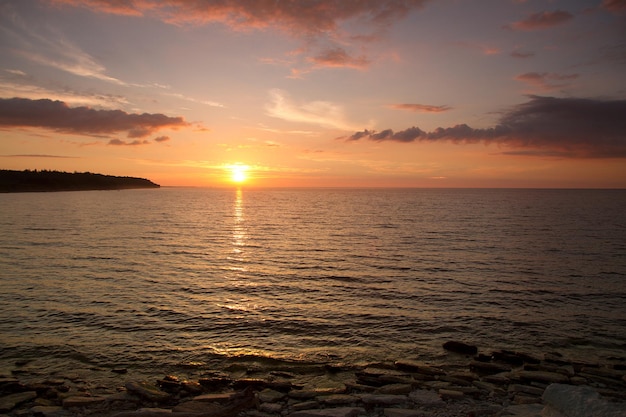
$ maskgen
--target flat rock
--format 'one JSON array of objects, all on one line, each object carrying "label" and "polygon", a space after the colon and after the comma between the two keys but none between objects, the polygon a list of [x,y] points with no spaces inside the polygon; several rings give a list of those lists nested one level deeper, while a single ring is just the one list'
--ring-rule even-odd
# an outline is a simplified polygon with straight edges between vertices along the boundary
[{"label": "flat rock", "polygon": [[478,353],[478,349],[476,346],[467,344],[467,343],[456,341],[448,341],[443,344],[443,348],[446,350],[461,354],[470,355],[474,355]]},{"label": "flat rock", "polygon": [[221,403],[230,401],[234,396],[237,392],[227,392],[225,393],[213,393],[200,395],[193,398],[194,401],[205,402],[216,402]]},{"label": "flat rock", "polygon": [[485,375],[494,374],[511,371],[511,367],[508,365],[489,362],[473,361],[470,364],[470,370],[471,370],[479,374]]},{"label": "flat rock", "polygon": [[534,371],[520,371],[516,373],[520,378],[527,380],[548,383],[565,383],[569,382],[569,378],[565,375],[558,373],[554,372]]},{"label": "flat rock", "polygon": [[216,403],[197,401],[187,401],[179,404],[172,408],[173,413],[174,412],[199,413],[215,413],[223,410],[223,407]]},{"label": "flat rock", "polygon": [[385,408],[384,413],[385,417],[423,417],[423,412],[419,410],[412,409],[394,408]]},{"label": "flat rock", "polygon": [[321,396],[317,397],[318,402],[327,405],[335,406],[342,405],[346,405],[354,403],[359,399],[353,395],[343,394],[333,394],[331,395]]},{"label": "flat rock", "polygon": [[513,405],[508,407],[504,409],[505,416],[510,417],[542,417],[542,411],[544,407],[540,404],[523,404],[519,405]]},{"label": "flat rock", "polygon": [[447,389],[441,389],[438,391],[439,395],[443,398],[452,399],[460,399],[464,398],[464,393],[460,391]]},{"label": "flat rock", "polygon": [[395,362],[395,365],[398,369],[417,373],[430,376],[445,375],[445,373],[443,370],[430,366],[426,365],[422,363],[410,360],[400,360]]},{"label": "flat rock", "polygon": [[408,398],[415,403],[421,405],[432,405],[443,404],[443,402],[436,392],[429,390],[415,390],[409,394]]},{"label": "flat rock", "polygon": [[39,417],[62,417],[70,415],[69,411],[65,410],[60,406],[35,406],[29,410],[31,415]]},{"label": "flat rock", "polygon": [[546,389],[543,395],[543,400],[546,408],[555,410],[568,417],[622,417],[626,416],[626,403],[611,403],[601,398],[599,394],[595,390],[590,387],[584,386],[574,386],[562,384],[551,384]]},{"label": "flat rock", "polygon": [[267,388],[258,393],[258,397],[261,402],[268,403],[274,403],[279,401],[283,399],[286,395],[287,394],[271,389]]},{"label": "flat rock", "polygon": [[395,405],[404,404],[408,401],[408,397],[404,395],[393,395],[361,394],[359,396],[363,402],[368,405]]},{"label": "flat rock", "polygon": [[319,403],[316,401],[306,401],[302,402],[296,403],[291,406],[292,411],[300,411],[305,410],[316,409],[319,407]]},{"label": "flat rock", "polygon": [[162,401],[166,400],[170,398],[169,394],[160,390],[156,387],[150,384],[143,382],[136,382],[133,381],[126,383],[126,389],[130,392],[134,393],[143,398],[154,401]]},{"label": "flat rock", "polygon": [[412,384],[388,384],[390,385],[385,385],[379,388],[375,392],[375,394],[390,394],[394,395],[409,394],[413,389]]},{"label": "flat rock", "polygon": [[37,395],[35,391],[28,391],[24,392],[18,393],[8,395],[0,398],[0,413],[8,412],[20,404],[37,398]]},{"label": "flat rock", "polygon": [[100,396],[71,396],[63,399],[63,407],[67,408],[72,407],[85,407],[97,404],[104,402],[107,398]]},{"label": "flat rock", "polygon": [[259,407],[259,411],[272,414],[278,414],[282,412],[283,407],[281,404],[277,403],[262,403]]},{"label": "flat rock", "polygon": [[291,417],[355,417],[361,414],[365,414],[365,410],[363,408],[351,407],[340,407],[338,408],[331,408],[312,410],[305,410],[294,412],[289,415]]}]

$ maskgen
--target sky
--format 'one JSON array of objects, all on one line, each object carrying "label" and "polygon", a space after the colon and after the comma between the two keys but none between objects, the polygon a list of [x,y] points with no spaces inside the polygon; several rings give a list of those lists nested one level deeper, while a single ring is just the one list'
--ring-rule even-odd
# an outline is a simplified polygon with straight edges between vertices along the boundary
[{"label": "sky", "polygon": [[233,176],[248,187],[469,187],[626,188],[626,0],[128,0],[0,0],[0,169],[43,169],[144,177],[165,186],[233,187]]}]

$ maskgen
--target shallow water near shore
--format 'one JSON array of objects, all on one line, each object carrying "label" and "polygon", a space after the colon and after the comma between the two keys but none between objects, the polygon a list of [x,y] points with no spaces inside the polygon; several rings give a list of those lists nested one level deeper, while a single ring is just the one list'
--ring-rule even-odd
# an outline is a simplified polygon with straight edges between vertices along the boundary
[{"label": "shallow water near shore", "polygon": [[414,358],[434,363],[450,360],[440,346],[447,340],[463,340],[485,349],[507,349],[537,354],[554,350],[572,359],[605,361],[626,356],[626,190],[532,190],[320,189],[232,190],[166,188],[151,190],[0,194],[0,365],[13,369],[16,361],[31,360],[27,366],[42,372],[60,370],[71,362],[76,369],[124,369],[159,374],[185,369],[197,372],[249,361],[268,367],[281,363],[359,363]]}]

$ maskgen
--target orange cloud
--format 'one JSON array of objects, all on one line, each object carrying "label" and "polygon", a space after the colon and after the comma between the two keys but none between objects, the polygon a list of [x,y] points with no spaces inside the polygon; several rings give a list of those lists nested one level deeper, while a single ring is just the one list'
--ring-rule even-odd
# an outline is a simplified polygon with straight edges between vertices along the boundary
[{"label": "orange cloud", "polygon": [[602,5],[603,8],[611,12],[615,13],[626,12],[626,2],[623,0],[603,0]]},{"label": "orange cloud", "polygon": [[337,47],[338,48],[329,49],[316,56],[308,59],[309,61],[314,63],[318,66],[329,67],[340,67],[360,69],[366,68],[370,62],[365,56],[353,57],[348,54],[343,48]]},{"label": "orange cloud", "polygon": [[580,76],[577,74],[569,74],[547,73],[528,72],[514,77],[515,80],[523,82],[529,85],[544,91],[548,91],[556,89],[568,87],[569,85],[567,81],[576,79]]},{"label": "orange cloud", "polygon": [[161,114],[133,114],[118,110],[98,110],[88,107],[70,107],[64,102],[45,99],[34,100],[22,98],[13,98],[9,99],[0,99],[0,126],[9,127],[35,127],[76,134],[107,134],[126,131],[129,138],[142,138],[164,128],[174,128],[183,127],[189,124],[181,117],[171,117]]},{"label": "orange cloud", "polygon": [[418,104],[410,104],[404,103],[406,104],[395,104],[388,106],[395,109],[407,110],[415,112],[430,113],[435,113],[444,112],[452,109],[452,107],[445,105],[441,106]]},{"label": "orange cloud", "polygon": [[517,30],[522,30],[529,31],[550,28],[564,23],[572,19],[574,17],[570,12],[558,10],[552,12],[546,11],[532,14],[525,19],[508,25],[507,27]]},{"label": "orange cloud", "polygon": [[449,141],[457,144],[482,142],[486,144],[497,143],[521,150],[515,154],[540,155],[579,158],[619,158],[626,159],[626,120],[623,116],[626,112],[626,100],[599,100],[579,98],[562,98],[535,96],[530,96],[530,101],[519,105],[504,113],[496,126],[483,129],[475,129],[465,124],[461,124],[446,128],[438,128],[431,132],[426,132],[415,126],[395,133],[392,129],[377,131],[366,130],[357,132],[345,139],[352,141],[367,139],[378,142],[391,141],[408,143],[430,141]]},{"label": "orange cloud", "polygon": [[220,22],[237,29],[277,27],[288,32],[300,34],[309,34],[334,32],[338,26],[338,22],[356,18],[363,18],[374,25],[387,25],[398,19],[403,17],[413,9],[421,8],[428,0],[341,1],[331,0],[300,1],[250,0],[235,1],[229,0],[174,0],[164,1],[148,0],[133,2],[121,2],[117,0],[51,0],[55,4],[88,8],[97,12],[136,16],[155,16],[169,23],[179,24],[184,23],[204,24],[214,22]]}]

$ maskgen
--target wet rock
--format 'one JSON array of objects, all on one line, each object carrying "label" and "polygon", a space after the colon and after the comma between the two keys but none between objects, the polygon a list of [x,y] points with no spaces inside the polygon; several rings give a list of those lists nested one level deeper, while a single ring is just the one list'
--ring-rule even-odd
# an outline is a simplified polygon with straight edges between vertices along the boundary
[{"label": "wet rock", "polygon": [[74,407],[86,407],[101,403],[105,401],[105,397],[99,396],[73,396],[63,399],[63,407],[67,408]]},{"label": "wet rock", "polygon": [[136,382],[132,381],[125,384],[128,391],[148,400],[160,402],[161,401],[165,401],[170,398],[170,394],[167,393],[160,390],[156,387],[148,383],[144,382]]},{"label": "wet rock", "polygon": [[498,373],[511,371],[511,367],[508,365],[489,362],[473,361],[470,364],[470,370],[479,374],[480,375],[485,375],[498,374]]},{"label": "wet rock", "polygon": [[[539,404],[521,404],[510,406],[504,409],[503,416],[512,417],[541,417],[542,415],[543,405]],[[551,417],[558,417],[558,415],[554,415]]]},{"label": "wet rock", "polygon": [[346,405],[352,404],[356,402],[358,398],[354,396],[346,394],[334,394],[330,395],[322,396],[317,397],[317,401],[322,404],[331,406]]},{"label": "wet rock", "polygon": [[464,393],[460,391],[447,389],[440,389],[438,392],[442,399],[451,399],[458,400],[464,398]]},{"label": "wet rock", "polygon": [[125,374],[129,371],[125,368],[114,368],[110,371],[117,374]]},{"label": "wet rock", "polygon": [[567,376],[562,374],[553,372],[537,371],[520,371],[516,373],[520,378],[524,380],[535,381],[546,383],[566,383],[570,380]]},{"label": "wet rock", "polygon": [[385,408],[383,411],[385,417],[423,417],[423,412],[419,410],[414,409],[392,408]]},{"label": "wet rock", "polygon": [[626,403],[610,403],[600,397],[596,391],[589,387],[577,387],[569,385],[559,384],[551,384],[546,389],[543,395],[543,400],[548,409],[559,412],[568,417],[622,417],[626,415]]},{"label": "wet rock", "polygon": [[537,397],[541,397],[543,395],[544,389],[536,387],[525,385],[516,384],[512,384],[508,386],[508,391],[514,393],[522,393]]},{"label": "wet rock", "polygon": [[448,341],[443,344],[443,349],[457,353],[468,355],[474,355],[478,353],[478,349],[476,346],[467,344],[463,342],[455,341]]},{"label": "wet rock", "polygon": [[198,380],[198,383],[209,390],[214,391],[221,389],[232,383],[232,379],[226,374],[221,372],[215,372],[204,376]]},{"label": "wet rock", "polygon": [[513,352],[505,351],[496,351],[492,352],[492,356],[493,360],[504,362],[514,366],[520,366],[524,364],[524,359]]},{"label": "wet rock", "polygon": [[285,398],[286,394],[272,389],[267,388],[258,393],[258,397],[260,401],[272,403],[277,402]]},{"label": "wet rock", "polygon": [[0,398],[0,413],[8,412],[14,408],[18,405],[32,400],[38,397],[35,391],[25,391],[27,392],[16,393],[5,396]]},{"label": "wet rock", "polygon": [[375,394],[389,394],[394,395],[409,394],[413,389],[412,384],[388,384],[390,385],[385,385],[381,387],[374,391]]},{"label": "wet rock", "polygon": [[319,403],[316,401],[306,401],[297,403],[291,405],[291,410],[294,411],[300,411],[305,410],[316,409],[319,407]]},{"label": "wet rock", "polygon": [[218,393],[212,393],[200,395],[193,398],[194,401],[202,402],[223,403],[230,401],[235,397],[237,393],[230,391],[232,392]]},{"label": "wet rock", "polygon": [[223,406],[216,403],[207,402],[199,401],[186,401],[179,404],[172,408],[172,412],[179,413],[185,412],[186,413],[203,413],[210,414],[217,413],[223,410]]},{"label": "wet rock", "polygon": [[444,371],[440,369],[417,362],[409,360],[403,360],[399,361],[395,361],[395,365],[398,369],[430,376],[445,375]]},{"label": "wet rock", "polygon": [[291,413],[289,417],[355,417],[361,414],[365,414],[365,410],[361,408],[353,407],[341,407],[337,408],[332,408],[313,410],[304,410]]},{"label": "wet rock", "polygon": [[368,405],[377,406],[383,406],[398,405],[407,403],[408,397],[404,395],[388,395],[366,394],[362,394],[358,396],[364,404]]},{"label": "wet rock", "polygon": [[438,405],[443,404],[443,402],[437,393],[433,391],[420,389],[414,391],[409,394],[409,399],[416,404],[423,405]]},{"label": "wet rock", "polygon": [[513,398],[513,403],[518,404],[530,404],[541,403],[541,399],[542,398],[523,394],[516,394]]},{"label": "wet rock", "polygon": [[278,414],[282,412],[283,407],[281,404],[277,403],[262,403],[259,407],[259,411],[272,414]]},{"label": "wet rock", "polygon": [[29,410],[30,414],[35,417],[63,417],[71,415],[67,410],[65,410],[60,406],[36,406]]}]

